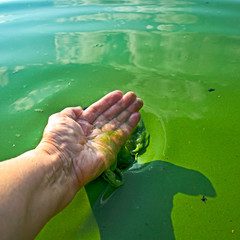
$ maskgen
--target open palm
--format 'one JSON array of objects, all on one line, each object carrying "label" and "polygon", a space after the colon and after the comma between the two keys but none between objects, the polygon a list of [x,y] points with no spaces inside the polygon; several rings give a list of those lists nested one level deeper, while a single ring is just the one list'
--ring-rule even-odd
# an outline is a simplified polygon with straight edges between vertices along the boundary
[{"label": "open palm", "polygon": [[62,111],[51,116],[47,125],[44,131],[43,138],[39,146],[43,146],[46,151],[61,155],[62,160],[59,167],[63,169],[64,175],[72,177],[77,184],[79,188],[98,176],[113,163],[119,150],[136,126],[140,119],[139,109],[143,106],[142,99],[137,99],[135,94],[132,91],[124,95],[119,91],[115,91],[110,93],[83,111],[81,107],[67,108]]}]

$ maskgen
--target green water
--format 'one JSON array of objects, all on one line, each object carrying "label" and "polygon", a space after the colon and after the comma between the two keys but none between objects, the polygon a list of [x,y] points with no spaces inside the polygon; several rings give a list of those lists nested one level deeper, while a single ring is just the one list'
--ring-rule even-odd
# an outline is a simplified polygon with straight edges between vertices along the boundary
[{"label": "green water", "polygon": [[[119,89],[125,92],[132,90],[143,99],[145,105],[141,113],[147,129],[151,135],[150,144],[147,151],[139,160],[140,164],[151,162],[145,168],[124,173],[125,185],[114,191],[101,180],[96,181],[83,188],[70,205],[46,225],[36,239],[84,239],[88,240],[129,239],[199,240],[206,239],[240,239],[240,215],[239,168],[240,150],[239,146],[240,120],[240,47],[240,2],[231,0],[189,1],[124,0],[118,1],[103,0],[9,1],[0,1],[0,139],[1,145],[0,160],[8,159],[35,147],[38,143],[49,115],[62,109],[67,106],[87,106],[112,90]],[[208,200],[202,202],[203,196]]]}]

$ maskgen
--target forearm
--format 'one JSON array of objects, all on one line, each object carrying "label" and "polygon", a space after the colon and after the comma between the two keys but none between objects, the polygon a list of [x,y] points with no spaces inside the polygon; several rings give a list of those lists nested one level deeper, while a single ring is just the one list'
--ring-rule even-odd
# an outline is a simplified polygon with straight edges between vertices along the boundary
[{"label": "forearm", "polygon": [[62,160],[59,154],[50,153],[37,149],[28,152],[16,158],[6,161],[0,163],[0,233],[1,239],[33,239],[48,220],[61,210],[72,200],[78,189],[74,178],[72,175],[66,174],[62,165]]}]

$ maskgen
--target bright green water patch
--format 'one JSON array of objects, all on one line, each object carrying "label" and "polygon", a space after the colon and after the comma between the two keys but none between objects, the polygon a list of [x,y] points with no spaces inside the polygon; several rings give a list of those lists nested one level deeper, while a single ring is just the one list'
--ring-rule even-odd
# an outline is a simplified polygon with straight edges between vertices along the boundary
[{"label": "bright green water patch", "polygon": [[87,194],[85,190],[81,189],[69,206],[67,207],[60,213],[51,220],[36,238],[37,239],[89,239],[100,240],[100,235],[96,221],[89,203]]},{"label": "bright green water patch", "polygon": [[[8,159],[35,147],[41,139],[42,132],[50,114],[61,110],[67,106],[87,106],[115,88],[125,92],[133,89],[144,102],[142,117],[151,138],[147,151],[139,158],[139,164],[150,163],[139,170],[139,166],[124,173],[125,184],[114,191],[103,181],[93,182],[87,186],[83,198],[78,195],[65,211],[50,221],[39,236],[39,239],[53,239],[55,235],[60,239],[100,239],[108,239],[117,232],[123,235],[129,233],[133,240],[147,237],[153,240],[162,235],[166,240],[175,239],[240,239],[239,224],[240,220],[239,165],[240,154],[239,145],[239,129],[240,75],[239,71],[240,55],[239,45],[240,5],[238,1],[174,1],[102,1],[98,0],[76,1],[1,1],[0,6],[0,138],[1,145],[0,160]],[[203,194],[207,200],[202,202]],[[92,206],[94,215],[90,212]],[[95,234],[90,236],[86,232]]]}]

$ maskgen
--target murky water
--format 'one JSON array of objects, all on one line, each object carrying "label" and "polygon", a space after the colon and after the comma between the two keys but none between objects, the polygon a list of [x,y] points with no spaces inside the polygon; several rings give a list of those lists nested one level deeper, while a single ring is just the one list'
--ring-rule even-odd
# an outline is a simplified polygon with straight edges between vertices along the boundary
[{"label": "murky water", "polygon": [[177,239],[236,239],[240,238],[239,165],[240,153],[239,146],[240,58],[240,1],[215,0],[211,1],[144,1],[71,0],[47,1],[8,1],[2,0],[0,4],[0,138],[1,145],[0,160],[8,159],[35,147],[39,141],[49,115],[62,109],[67,106],[87,106],[111,90],[134,91],[145,101],[142,116],[151,135],[151,142],[147,152],[140,158],[139,163],[152,162],[146,168],[125,173],[125,185],[113,192],[101,181],[95,182],[82,190],[66,210],[49,222],[37,239]]}]

